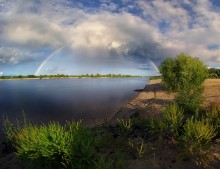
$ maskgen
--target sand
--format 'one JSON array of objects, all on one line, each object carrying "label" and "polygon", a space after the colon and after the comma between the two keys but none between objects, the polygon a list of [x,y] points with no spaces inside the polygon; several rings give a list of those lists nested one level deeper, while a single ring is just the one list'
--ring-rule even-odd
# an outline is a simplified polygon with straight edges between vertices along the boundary
[{"label": "sand", "polygon": [[[175,96],[175,94],[168,93],[161,83],[161,79],[156,79],[158,80],[150,80],[149,84],[145,86],[145,87],[142,91],[141,89],[139,95],[127,104],[121,108],[121,110],[112,118],[112,122],[113,122],[118,118],[128,118],[133,114],[136,112],[140,113],[141,116],[147,117],[152,116],[156,116],[161,113],[161,112],[164,108],[166,104],[172,102]],[[206,79],[204,83],[203,84],[205,90],[204,91],[205,104],[212,102],[219,102],[220,104],[220,79]]]},{"label": "sand", "polygon": [[[172,102],[174,98],[175,94],[168,93],[162,85],[160,79],[156,80],[151,80],[149,84],[142,90],[140,92],[138,96],[126,105],[113,117],[112,122],[113,124],[117,118],[129,118],[133,114],[137,112],[143,117],[147,118],[149,117],[156,116],[161,113],[165,106],[165,104]],[[145,143],[145,147],[147,147],[148,151],[153,151],[153,157],[152,152],[147,156],[145,160],[135,160],[130,162],[129,169],[148,169],[146,168],[163,169],[174,168],[183,169],[187,168],[194,169],[199,169],[200,167],[196,165],[192,160],[182,158],[177,151],[175,146],[172,145],[172,143],[166,143],[166,139],[165,142],[159,143],[160,147],[157,147],[157,142],[155,139],[155,143],[151,142]],[[205,104],[212,102],[220,102],[220,79],[206,79],[203,85],[205,90],[204,91]],[[210,151],[216,159],[216,163],[213,163],[213,168],[215,169],[219,168],[220,164],[220,140],[217,140],[213,146],[211,147]],[[155,146],[156,145],[157,149],[153,150]]]}]

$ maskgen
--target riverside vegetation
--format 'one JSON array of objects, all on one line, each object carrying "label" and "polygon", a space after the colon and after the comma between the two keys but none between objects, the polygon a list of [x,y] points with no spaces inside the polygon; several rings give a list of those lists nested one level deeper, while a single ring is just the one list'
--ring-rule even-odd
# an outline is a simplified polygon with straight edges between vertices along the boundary
[{"label": "riverside vegetation", "polygon": [[203,92],[202,84],[208,73],[207,69],[199,59],[180,53],[176,59],[167,58],[161,65],[160,70],[163,82],[168,91],[177,93],[173,103],[165,105],[165,108],[159,116],[148,118],[141,117],[138,110],[133,113],[128,119],[118,119],[116,124],[105,123],[100,126],[96,126],[92,128],[85,128],[82,121],[67,122],[64,126],[54,122],[38,126],[27,122],[25,117],[23,123],[12,124],[6,115],[4,119],[5,133],[7,137],[9,146],[10,144],[12,149],[22,161],[22,164],[28,168],[51,168],[96,169],[120,169],[129,168],[129,165],[132,160],[138,160],[143,162],[146,168],[153,168],[152,165],[157,163],[155,156],[156,152],[160,151],[164,151],[163,147],[170,146],[174,152],[174,156],[177,156],[185,161],[191,161],[191,168],[217,168],[215,164],[219,163],[211,151],[211,147],[220,136],[220,103],[211,103],[205,106],[203,104],[202,92]]},{"label": "riverside vegetation", "polygon": [[143,76],[132,75],[116,74],[102,74],[96,73],[98,74],[90,74],[74,75],[57,74],[55,75],[38,75],[40,76],[34,75],[28,75],[24,76],[26,75],[10,76],[0,76],[0,79],[4,80],[17,79],[21,80],[24,79],[49,79],[66,78],[130,78],[141,77]]}]

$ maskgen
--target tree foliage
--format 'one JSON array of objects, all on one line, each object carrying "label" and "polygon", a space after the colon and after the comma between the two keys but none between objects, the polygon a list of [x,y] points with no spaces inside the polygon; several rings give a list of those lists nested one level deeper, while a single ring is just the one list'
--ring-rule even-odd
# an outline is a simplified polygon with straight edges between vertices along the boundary
[{"label": "tree foliage", "polygon": [[209,78],[220,78],[220,69],[216,68],[211,68],[208,70],[209,74]]},{"label": "tree foliage", "polygon": [[189,56],[189,55],[182,53],[177,56],[177,59],[169,58],[165,59],[161,64],[160,67],[160,71],[162,75],[163,84],[164,84],[167,89],[171,92],[187,91],[194,89],[200,86],[208,75],[208,70],[206,66],[197,58]]},{"label": "tree foliage", "polygon": [[204,90],[202,84],[204,81],[207,76],[208,78],[208,70],[206,66],[197,58],[188,55],[183,53],[182,53],[178,55],[176,59],[170,58],[165,59],[161,64],[160,67],[160,71],[162,75],[162,80],[164,85],[169,92],[176,92],[178,93],[175,99],[176,103],[181,107],[183,108],[185,112],[191,113],[197,111],[199,107],[203,100],[203,98],[202,94]]}]

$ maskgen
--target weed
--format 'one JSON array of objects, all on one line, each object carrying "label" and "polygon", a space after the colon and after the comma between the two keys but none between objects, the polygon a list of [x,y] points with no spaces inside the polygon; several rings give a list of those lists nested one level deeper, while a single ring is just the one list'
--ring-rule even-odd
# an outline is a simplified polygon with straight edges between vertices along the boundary
[{"label": "weed", "polygon": [[57,123],[51,123],[47,125],[42,125],[39,127],[32,125],[27,126],[19,131],[20,132],[16,133],[14,144],[15,148],[17,151],[18,156],[27,161],[31,160],[36,168],[41,168],[43,167],[48,168],[52,168],[57,166],[60,167],[64,167],[69,164],[67,163],[69,162],[68,157],[68,136],[67,132],[65,132],[64,128]]},{"label": "weed", "polygon": [[180,144],[182,144],[184,153],[188,156],[194,156],[194,157],[198,156],[211,145],[212,137],[213,139],[216,135],[216,131],[212,124],[207,120],[209,119],[202,118],[201,120],[197,120],[193,115],[191,118],[187,119],[186,123],[184,126],[184,133],[181,137]]},{"label": "weed", "polygon": [[174,103],[170,105],[167,105],[163,113],[163,117],[162,118],[164,125],[167,131],[168,130],[173,136],[177,137],[179,134],[179,129],[182,125],[183,115],[183,109],[182,109],[175,103]]},{"label": "weed", "polygon": [[70,138],[69,147],[69,155],[71,163],[71,166],[75,169],[88,169],[93,167],[94,166],[94,162],[96,158],[97,155],[96,154],[94,136],[92,130],[84,127],[83,126],[81,122],[75,122],[67,124],[69,125],[70,131],[69,129],[71,140]]},{"label": "weed", "polygon": [[129,146],[136,152],[137,157],[142,158],[144,153],[145,153],[145,148],[143,140],[144,139],[138,138],[138,140],[132,141],[130,138],[128,141]]},{"label": "weed", "polygon": [[165,127],[165,125],[161,117],[153,117],[155,118],[150,118],[148,124],[149,130],[149,134],[152,135],[160,133],[158,134],[160,134],[164,131]]},{"label": "weed", "polygon": [[4,117],[3,115],[3,120],[4,132],[9,142],[13,142],[14,140],[15,134],[17,131],[17,130],[14,124],[12,124],[8,118],[8,117],[6,114]]},{"label": "weed", "polygon": [[132,123],[131,119],[125,120],[123,118],[121,119],[117,119],[118,123],[119,123],[120,129],[123,135],[124,134],[125,134],[131,131],[133,123]]},{"label": "weed", "polygon": [[215,126],[218,132],[218,136],[220,136],[220,103],[218,102],[212,102],[214,103],[210,103],[207,108],[206,107],[205,114],[206,118],[208,118],[211,123]]},{"label": "weed", "polygon": [[95,165],[96,169],[113,169],[113,161],[105,156],[101,156],[98,160],[99,161],[95,162]]}]

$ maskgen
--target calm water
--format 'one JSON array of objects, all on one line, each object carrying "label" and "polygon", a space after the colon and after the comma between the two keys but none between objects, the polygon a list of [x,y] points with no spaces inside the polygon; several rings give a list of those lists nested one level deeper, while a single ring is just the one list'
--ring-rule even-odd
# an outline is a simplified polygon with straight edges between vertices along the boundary
[{"label": "calm water", "polygon": [[137,78],[107,79],[109,78],[95,79],[86,78],[84,79],[62,79],[40,80],[24,80],[0,81],[0,113],[1,117],[5,112],[11,120],[20,119],[22,110],[24,111],[28,119],[35,123],[53,121],[58,121],[62,123],[67,120],[76,119],[83,119],[88,124],[95,124],[105,119],[109,119],[125,104],[130,100],[135,97],[138,93],[132,90],[143,88],[149,79],[143,78]]}]

